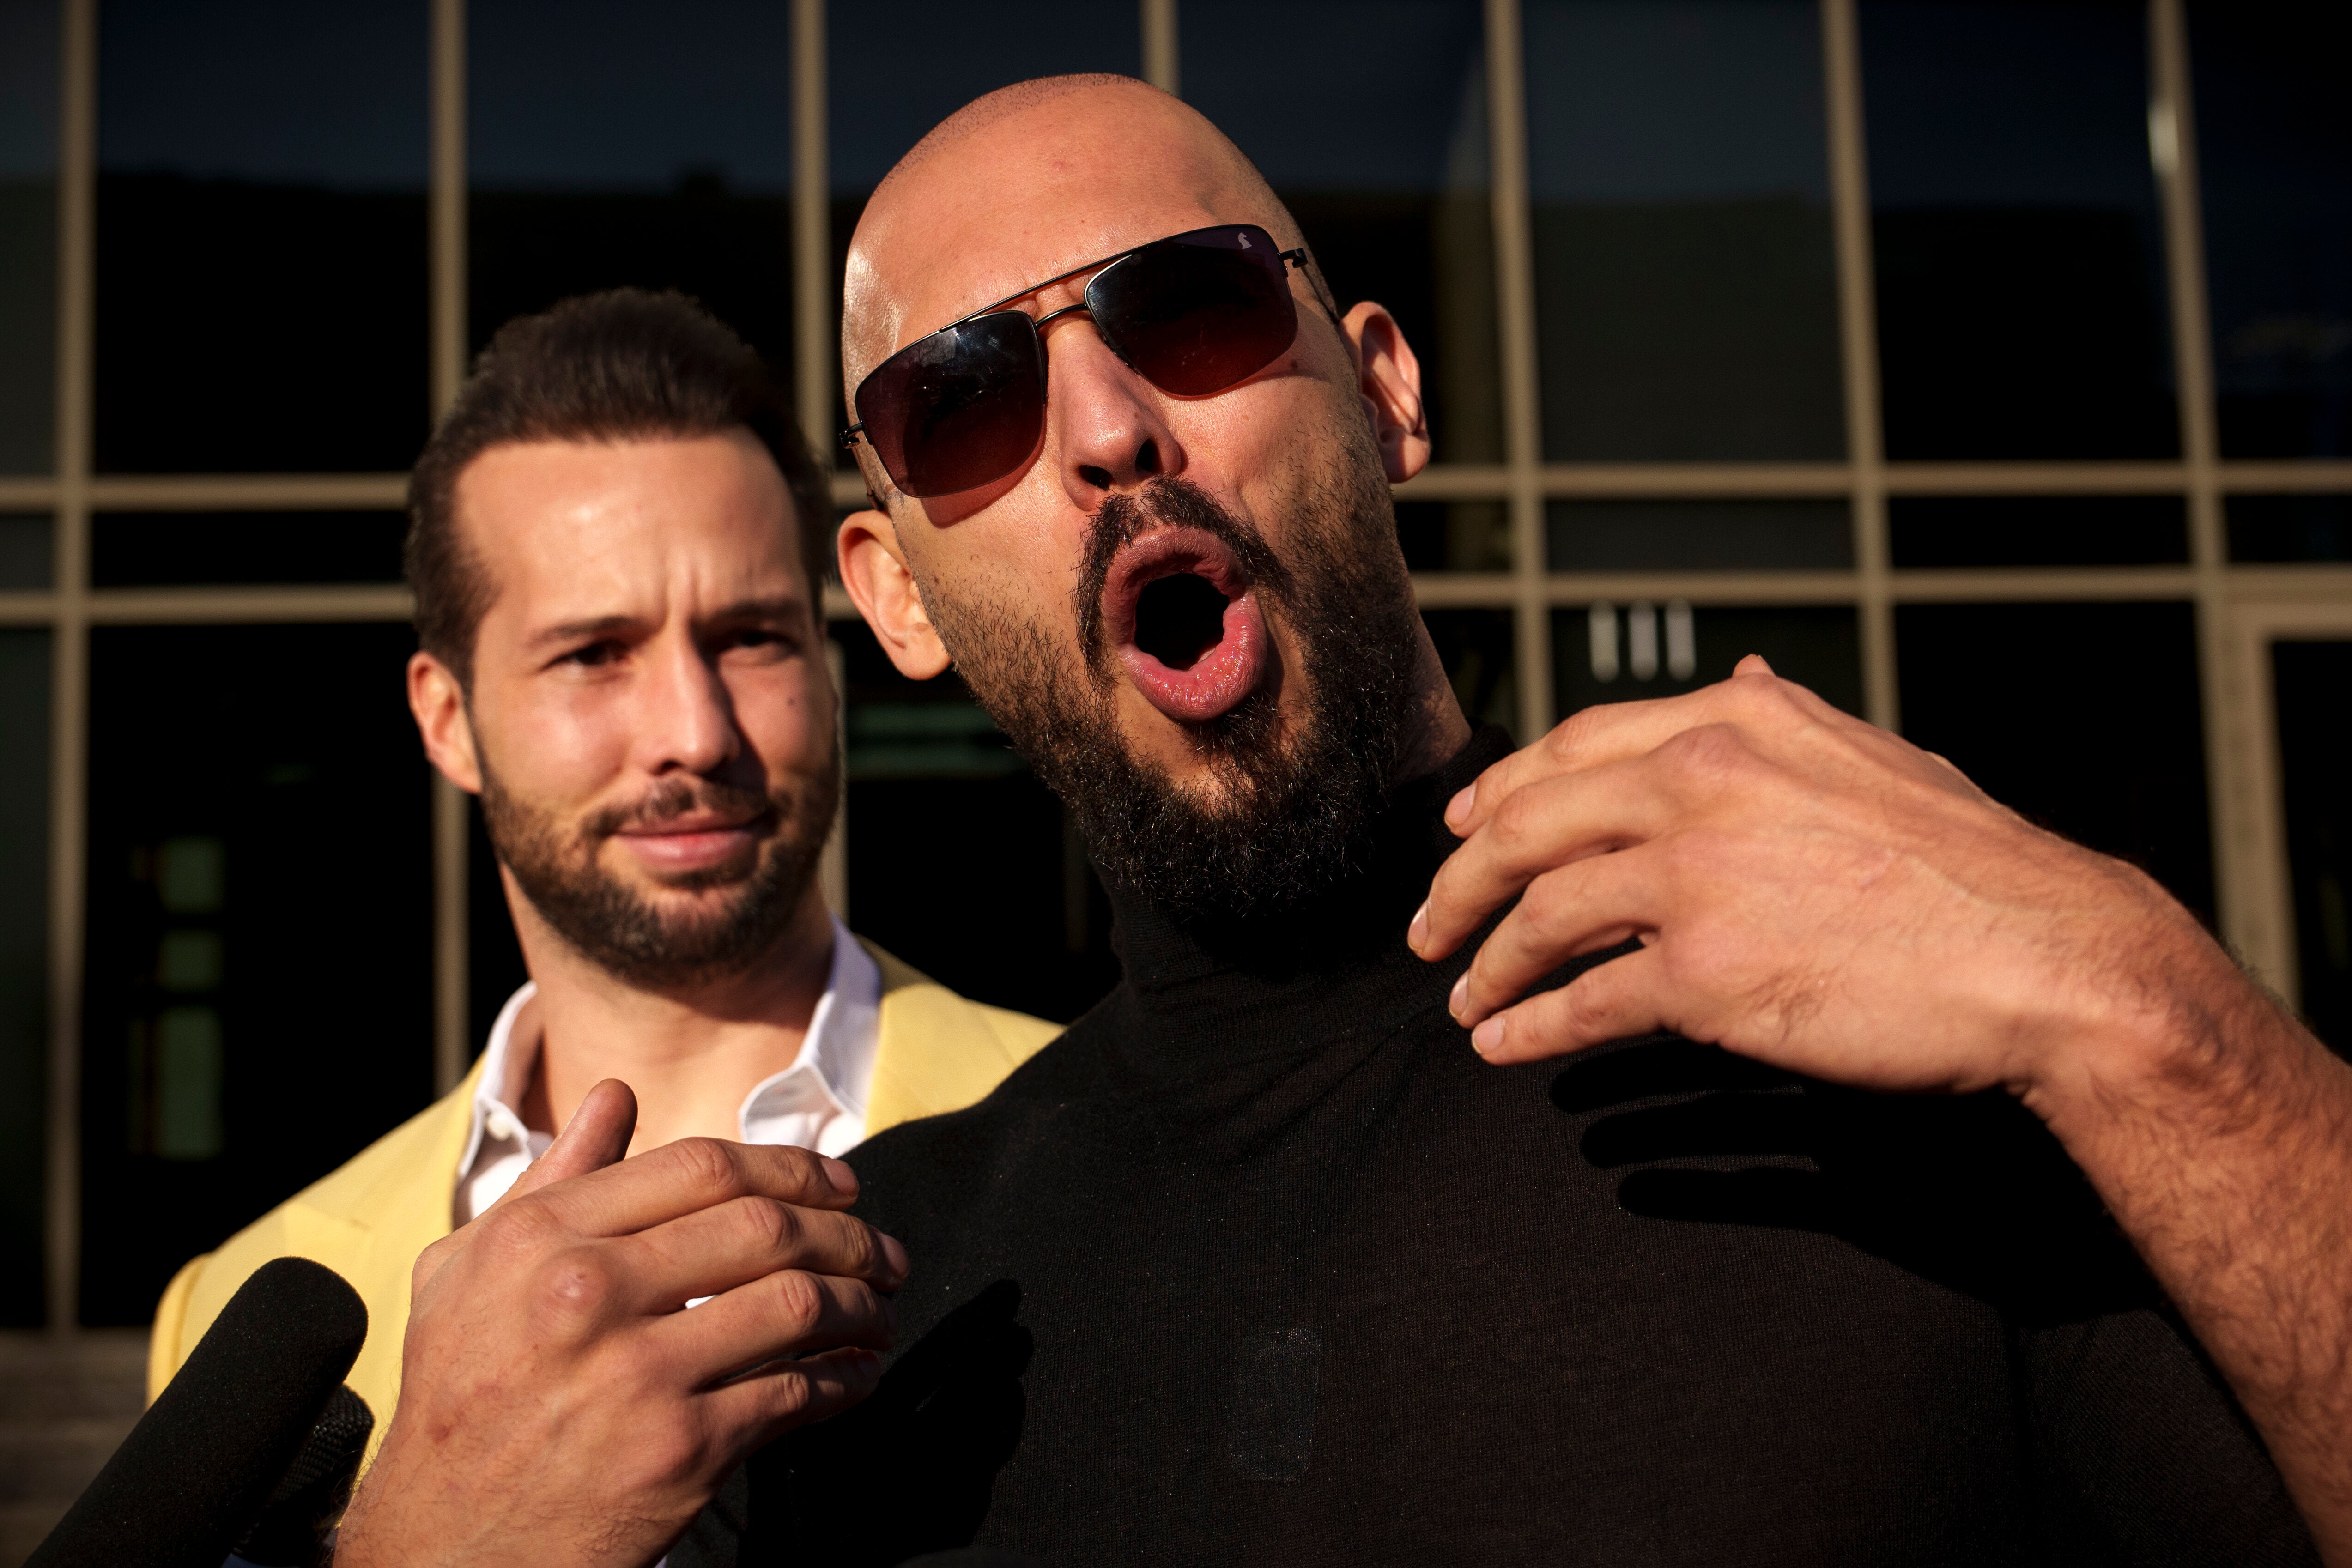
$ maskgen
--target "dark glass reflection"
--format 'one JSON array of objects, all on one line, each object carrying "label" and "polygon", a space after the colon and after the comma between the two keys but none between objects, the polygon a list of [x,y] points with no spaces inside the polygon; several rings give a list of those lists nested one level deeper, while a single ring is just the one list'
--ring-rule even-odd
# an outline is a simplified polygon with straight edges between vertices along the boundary
[{"label": "dark glass reflection", "polygon": [[504,322],[572,295],[623,285],[677,289],[698,298],[746,338],[792,388],[793,298],[790,199],[792,153],[790,9],[758,0],[683,0],[663,6],[655,24],[643,5],[614,0],[476,0],[468,6],[469,337],[478,348]]},{"label": "dark glass reflection", "polygon": [[2224,502],[2231,560],[2250,563],[2352,561],[2352,495],[2281,495],[2230,496]]},{"label": "dark glass reflection", "polygon": [[2189,6],[2196,124],[2221,451],[2230,457],[2352,456],[2352,100],[2342,77],[2352,52],[2352,10],[2342,6],[2263,6],[2206,3]]},{"label": "dark glass reflection", "polygon": [[2352,735],[2343,723],[2344,694],[2352,688],[2352,642],[2282,642],[2273,644],[2273,654],[2289,862],[2293,880],[2299,1007],[2315,1031],[2340,1054],[2352,1056]]},{"label": "dark glass reflection", "polygon": [[0,749],[0,885],[16,891],[0,903],[0,1328],[39,1327],[45,1317],[44,1213],[47,1037],[47,922],[48,836],[50,636],[47,630],[0,630],[0,731],[10,742]]},{"label": "dark glass reflection", "polygon": [[1903,734],[1914,743],[1947,757],[1994,798],[2068,838],[2138,863],[2210,925],[2214,906],[2194,612],[2187,602],[1901,605],[1895,614]]},{"label": "dark glass reflection", "polygon": [[1513,569],[1507,504],[1498,500],[1440,501],[1398,500],[1395,505],[1401,546],[1409,570],[1415,572],[1463,571],[1473,572],[1504,572]]},{"label": "dark glass reflection", "polygon": [[1686,500],[1555,500],[1546,503],[1548,559],[1553,571],[1718,570],[1845,570],[1853,565],[1853,521],[1847,502],[1819,500],[1704,501]]},{"label": "dark glass reflection", "polygon": [[1532,0],[1524,7],[1530,191],[1538,296],[1545,455],[1557,461],[1838,458],[1844,449],[1817,7],[1804,0]]},{"label": "dark glass reflection", "polygon": [[58,0],[0,0],[0,475],[48,473],[54,459],[51,411],[56,374],[55,341],[58,85],[59,49]]},{"label": "dark glass reflection", "polygon": [[331,6],[277,0],[202,8],[163,0],[110,0],[100,11],[95,464],[108,472],[393,470],[407,467],[422,443],[427,418],[427,7],[404,0],[356,0]]},{"label": "dark glass reflection", "polygon": [[1895,497],[1888,502],[1892,562],[1896,568],[2058,567],[2183,563],[2189,559],[2186,507],[2178,495],[2129,497]]},{"label": "dark glass reflection", "polygon": [[[847,247],[866,198],[890,168],[929,130],[964,103],[998,87],[1045,75],[1096,71],[1137,75],[1141,68],[1139,7],[1085,0],[996,0],[984,7],[949,0],[900,0],[893,5],[835,5],[828,11],[828,157],[830,166],[834,299],[838,302]],[[836,446],[836,460],[844,469],[855,465],[850,453]],[[835,430],[850,423],[837,402]]]},{"label": "dark glass reflection", "polygon": [[1435,609],[1423,611],[1423,620],[1462,709],[1474,726],[1492,724],[1517,732],[1519,727],[1517,672],[1515,654],[1514,613],[1507,609]]},{"label": "dark glass reflection", "polygon": [[90,1325],[146,1323],[173,1270],[354,1154],[428,1103],[432,1087],[432,910],[428,774],[403,695],[401,671],[415,640],[406,625],[101,628],[92,632],[88,955],[83,1040],[81,1321]]},{"label": "dark glass reflection", "polygon": [[101,513],[93,517],[90,570],[94,587],[394,582],[401,579],[401,551],[407,518],[394,511],[258,511],[222,512]]},{"label": "dark glass reflection", "polygon": [[54,523],[49,514],[0,514],[0,591],[47,591],[54,586]]},{"label": "dark glass reflection", "polygon": [[1118,978],[1108,901],[1055,797],[1028,771],[953,673],[919,684],[899,675],[862,621],[832,622],[829,632],[844,650],[848,710],[846,826],[850,923],[856,931],[949,987],[974,998],[1057,1019],[1072,1019],[1100,998]]},{"label": "dark glass reflection", "polygon": [[1892,458],[2169,457],[2178,451],[2157,191],[2150,162],[2144,5],[2133,0],[1864,0],[1861,26],[1885,449]]},{"label": "dark glass reflection", "polygon": [[1484,29],[1477,0],[1185,0],[1181,11],[1183,93],[1257,164],[1298,221],[1342,310],[1363,299],[1376,299],[1392,312],[1420,358],[1428,414],[1439,462],[1502,460]]},{"label": "dark glass reflection", "polygon": [[1762,654],[1778,674],[1810,688],[1841,709],[1859,713],[1863,701],[1858,619],[1851,606],[1809,607],[1691,606],[1682,602],[1619,601],[1553,611],[1552,630],[1555,706],[1559,718],[1595,704],[1655,698],[1685,693],[1728,677],[1741,657]]}]

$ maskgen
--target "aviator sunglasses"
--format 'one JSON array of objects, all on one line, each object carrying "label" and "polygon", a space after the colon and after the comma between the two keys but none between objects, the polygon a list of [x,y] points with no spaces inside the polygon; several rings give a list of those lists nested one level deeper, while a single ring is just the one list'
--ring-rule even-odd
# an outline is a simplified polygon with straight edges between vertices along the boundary
[{"label": "aviator sunglasses", "polygon": [[[887,359],[861,382],[853,398],[856,422],[841,434],[845,448],[863,434],[898,489],[912,497],[936,497],[977,488],[1017,471],[1036,448],[1045,421],[1047,358],[1041,330],[1066,315],[1087,314],[1103,340],[1124,362],[1164,392],[1198,397],[1232,387],[1274,361],[1296,338],[1297,315],[1286,269],[1307,265],[1306,249],[1281,251],[1266,230],[1253,225],[1224,225],[1189,231],[1124,251],[1037,283],[917,340]],[[1005,306],[1090,270],[1082,302],[1037,317]]]}]

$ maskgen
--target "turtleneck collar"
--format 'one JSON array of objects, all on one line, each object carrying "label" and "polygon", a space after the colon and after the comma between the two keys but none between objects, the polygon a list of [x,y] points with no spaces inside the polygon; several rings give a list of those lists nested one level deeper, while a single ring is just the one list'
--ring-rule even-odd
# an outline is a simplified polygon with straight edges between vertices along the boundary
[{"label": "turtleneck collar", "polygon": [[1459,842],[1444,826],[1443,810],[1451,798],[1513,748],[1507,731],[1485,726],[1437,771],[1397,787],[1371,829],[1364,864],[1309,906],[1277,916],[1229,922],[1183,918],[1132,889],[1113,888],[1114,942],[1125,976],[1106,1004],[1122,1009],[1151,1044],[1185,1059],[1205,1052],[1226,1061],[1307,1051],[1340,1036],[1383,1032],[1412,1014],[1442,1001],[1475,945],[1441,964],[1424,964],[1404,944],[1405,928],[1437,868]]}]

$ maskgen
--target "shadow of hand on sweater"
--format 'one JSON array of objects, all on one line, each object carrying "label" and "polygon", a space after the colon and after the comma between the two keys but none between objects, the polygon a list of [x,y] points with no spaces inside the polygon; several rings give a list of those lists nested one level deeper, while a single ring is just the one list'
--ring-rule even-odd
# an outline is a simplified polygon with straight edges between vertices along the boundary
[{"label": "shadow of hand on sweater", "polygon": [[1570,1062],[1551,1086],[1554,1105],[1578,1118],[1601,1113],[1583,1129],[1579,1150],[1596,1168],[1624,1171],[1617,1194],[1626,1212],[1658,1219],[1798,1228],[1830,1234],[1905,1270],[1993,1305],[2023,1325],[2056,1323],[2153,1303],[2159,1292],[2084,1177],[2045,1126],[2002,1091],[1967,1096],[1883,1096],[1807,1080],[1685,1040],[1639,1040]]},{"label": "shadow of hand on sweater", "polygon": [[[755,1508],[741,1561],[892,1565],[921,1554],[970,1545],[986,1517],[995,1477],[1018,1447],[1026,1413],[1022,1380],[1034,1350],[1033,1335],[1016,1321],[1023,1295],[1017,1283],[1001,1280],[951,1312],[895,1361],[868,1401],[838,1417],[796,1430],[754,1458],[753,1495],[782,1498],[782,1508]],[[788,1528],[791,1535],[763,1540],[762,1523]]]}]

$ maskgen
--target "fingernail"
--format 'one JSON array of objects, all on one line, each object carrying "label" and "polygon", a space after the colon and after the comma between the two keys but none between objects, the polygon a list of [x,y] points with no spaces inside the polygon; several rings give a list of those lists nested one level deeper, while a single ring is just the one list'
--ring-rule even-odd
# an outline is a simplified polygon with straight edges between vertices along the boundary
[{"label": "fingernail", "polygon": [[855,1192],[857,1188],[857,1179],[853,1169],[843,1161],[830,1156],[821,1156],[821,1164],[829,1183],[835,1189],[845,1192]]},{"label": "fingernail", "polygon": [[1474,1046],[1482,1055],[1491,1057],[1502,1044],[1506,1029],[1506,1019],[1500,1015],[1483,1020],[1472,1032],[1471,1039]]},{"label": "fingernail", "polygon": [[1466,1001],[1467,970],[1457,979],[1451,990],[1448,1001],[1449,1012],[1458,1021],[1462,1016]]},{"label": "fingernail", "polygon": [[1409,946],[1418,952],[1426,937],[1428,924],[1428,904],[1425,900],[1417,910],[1409,925],[1407,938]]},{"label": "fingernail", "polygon": [[1467,819],[1475,805],[1478,786],[1475,780],[1471,785],[1457,792],[1446,808],[1444,818],[1449,826],[1457,826]]},{"label": "fingernail", "polygon": [[882,1238],[882,1246],[885,1258],[894,1273],[903,1280],[909,1271],[910,1260],[904,1247],[894,1238],[885,1235]]}]

